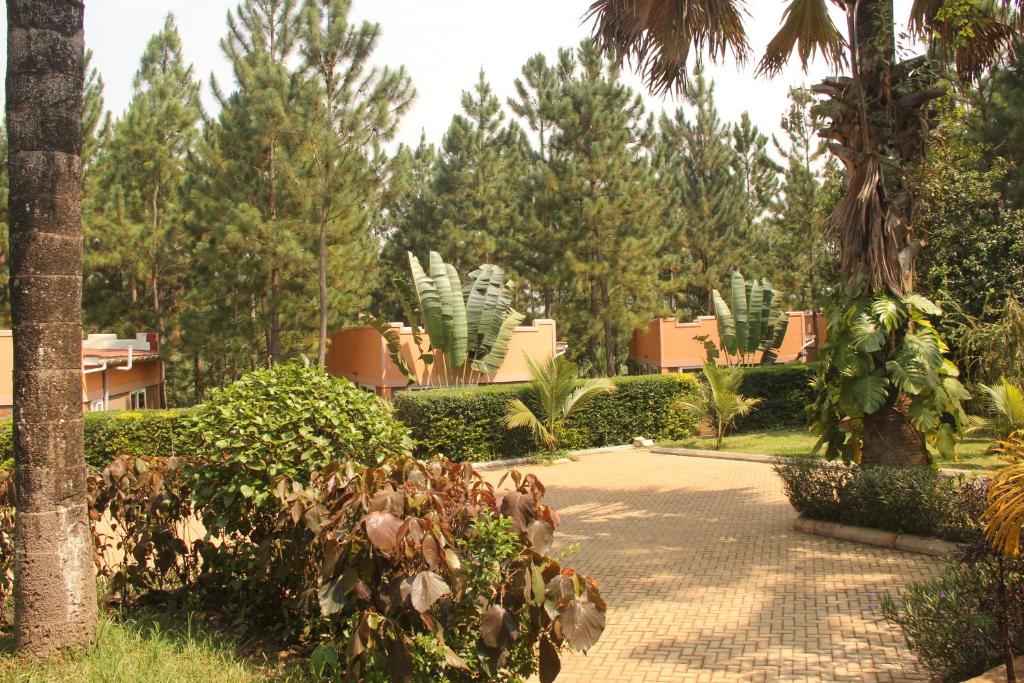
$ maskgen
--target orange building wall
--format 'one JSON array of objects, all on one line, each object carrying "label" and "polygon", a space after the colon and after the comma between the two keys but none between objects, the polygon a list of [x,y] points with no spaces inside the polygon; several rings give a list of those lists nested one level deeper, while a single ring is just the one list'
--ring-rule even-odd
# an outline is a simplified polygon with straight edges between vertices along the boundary
[{"label": "orange building wall", "polygon": [[[384,339],[371,327],[356,327],[342,330],[331,335],[326,361],[328,372],[378,390],[386,396],[393,390],[409,386],[409,380],[390,359]],[[541,363],[555,354],[556,338],[556,325],[554,320],[539,319],[534,321],[533,325],[516,327],[504,363],[493,376],[474,373],[459,376],[466,383],[503,383],[528,381],[530,377],[525,356]],[[400,344],[403,356],[416,378],[415,385],[424,386],[441,383],[439,377],[445,374],[443,359],[430,366],[419,359],[420,354],[416,349],[411,328],[393,322],[393,327],[400,330]],[[429,345],[429,338],[424,331],[422,335],[424,350]]]},{"label": "orange building wall", "polygon": [[[694,338],[707,335],[718,347],[719,338],[716,319],[712,316],[702,316],[691,322],[681,322],[674,318],[652,320],[646,329],[634,331],[631,347],[631,357],[637,362],[663,374],[681,369],[696,369],[701,367],[706,356],[703,343]],[[778,362],[784,363],[797,360],[805,344],[814,337],[813,313],[805,312],[788,312],[789,322],[778,356]],[[819,313],[818,324],[820,343],[824,343],[825,318]],[[761,355],[758,351],[753,357],[754,364],[760,362]],[[720,357],[720,363],[724,364],[726,360]]]}]

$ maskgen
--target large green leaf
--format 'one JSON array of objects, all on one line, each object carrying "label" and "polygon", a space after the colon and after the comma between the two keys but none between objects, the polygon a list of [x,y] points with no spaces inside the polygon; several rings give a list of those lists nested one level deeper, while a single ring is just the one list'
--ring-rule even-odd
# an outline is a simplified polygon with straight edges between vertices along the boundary
[{"label": "large green leaf", "polygon": [[911,362],[906,365],[901,364],[898,360],[891,360],[886,362],[886,368],[894,385],[901,391],[908,394],[915,395],[921,392],[927,384],[924,370],[918,364]]},{"label": "large green leaf", "polygon": [[487,294],[490,283],[493,266],[486,264],[470,273],[465,287],[467,339],[469,348],[475,349],[478,343],[478,336],[481,321],[485,307]]},{"label": "large green leaf", "polygon": [[851,327],[851,331],[856,348],[861,351],[868,353],[873,353],[881,350],[886,342],[887,338],[885,330],[870,316],[865,313],[860,315]]},{"label": "large green leaf", "polygon": [[445,332],[442,316],[441,300],[439,296],[433,280],[425,271],[415,255],[409,252],[408,256],[413,282],[428,335],[430,335],[431,348],[443,348]]},{"label": "large green leaf", "polygon": [[858,378],[851,383],[851,389],[859,405],[865,414],[872,414],[884,406],[888,398],[888,388],[890,383],[887,377],[876,374],[872,374]]},{"label": "large green leaf", "polygon": [[749,323],[749,317],[746,285],[743,277],[739,271],[733,271],[730,277],[730,300],[735,326],[737,351],[742,354],[749,352],[750,348],[748,337]]},{"label": "large green leaf", "polygon": [[463,288],[456,270],[451,264],[446,264],[447,276],[451,286],[453,315],[451,335],[452,345],[450,361],[452,368],[461,368],[466,362],[468,347],[467,313],[463,296]]},{"label": "large green leaf", "polygon": [[755,280],[750,289],[750,295],[748,304],[749,318],[749,322],[747,352],[751,353],[760,346],[763,336],[763,317],[764,313],[763,308],[765,295],[765,291],[762,285]]},{"label": "large green leaf", "polygon": [[411,380],[415,380],[415,377],[410,367],[401,353],[400,340],[400,332],[388,322],[374,316],[367,316],[368,325],[379,333],[384,338],[390,359],[399,369],[405,376]]},{"label": "large green leaf", "polygon": [[908,306],[928,316],[938,316],[942,314],[941,308],[933,302],[920,294],[912,293],[903,298],[903,302]]},{"label": "large green leaf", "polygon": [[486,374],[492,374],[498,370],[506,357],[509,343],[516,327],[524,320],[525,316],[515,310],[509,309],[498,331],[490,345],[490,349],[483,359],[473,363],[473,369]]},{"label": "large green leaf", "polygon": [[493,328],[499,328],[503,318],[498,314],[502,296],[505,291],[504,282],[504,272],[502,268],[494,266],[491,271],[490,281],[487,286],[483,309],[478,328],[479,341],[477,341],[478,355],[487,353],[488,347],[485,340]]},{"label": "large green leaf", "polygon": [[878,322],[886,330],[891,332],[901,325],[907,319],[907,312],[904,308],[901,302],[883,293],[874,299],[871,305],[871,311],[873,315]]},{"label": "large green leaf", "polygon": [[430,251],[430,273],[440,301],[443,339],[433,343],[433,347],[442,349],[445,353],[449,370],[456,368],[452,356],[455,343],[454,300],[456,296],[461,298],[461,287],[454,293],[446,265],[437,252]]},{"label": "large green leaf", "polygon": [[[507,282],[500,288],[496,302],[493,307],[489,321],[486,327],[482,329],[483,336],[480,347],[488,354],[492,350],[511,310],[513,286],[512,282]],[[524,316],[519,316],[520,323]]]},{"label": "large green leaf", "polygon": [[716,321],[718,325],[719,337],[721,346],[730,354],[737,354],[737,349],[735,323],[731,310],[718,290],[716,289],[712,291],[712,296],[715,312]]}]

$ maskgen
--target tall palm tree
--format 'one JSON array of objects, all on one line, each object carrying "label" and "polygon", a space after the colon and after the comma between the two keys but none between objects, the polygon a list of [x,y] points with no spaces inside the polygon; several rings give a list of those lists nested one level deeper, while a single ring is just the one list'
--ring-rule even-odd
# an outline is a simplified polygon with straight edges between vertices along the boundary
[{"label": "tall palm tree", "polygon": [[16,507],[15,538],[15,645],[22,652],[45,656],[62,647],[90,642],[95,634],[97,607],[91,536],[86,500],[86,468],[83,453],[81,346],[82,233],[80,196],[83,88],[83,3],[78,0],[8,0],[8,49],[6,113],[9,133],[11,281],[14,348],[14,432]]},{"label": "tall palm tree", "polygon": [[[845,166],[846,193],[829,221],[841,247],[842,281],[848,294],[870,295],[887,289],[899,297],[912,289],[915,257],[921,246],[913,221],[915,201],[911,173],[924,156],[930,121],[929,104],[945,92],[934,73],[935,59],[952,64],[961,76],[972,79],[1000,60],[1019,31],[1024,0],[1002,0],[998,3],[951,0],[913,0],[908,25],[914,37],[928,41],[930,54],[901,60],[896,53],[893,0],[789,0],[778,33],[768,44],[758,66],[759,74],[776,75],[795,51],[805,69],[817,53],[841,76],[828,77],[812,89],[826,99],[817,108],[829,121],[822,133],[829,141],[828,148]],[[745,13],[743,0],[595,0],[589,10],[597,40],[620,61],[634,61],[652,90],[662,92],[684,87],[690,56],[705,55],[716,62],[731,54],[742,63],[752,52],[744,25]],[[906,418],[903,398],[894,394],[884,407],[864,418],[864,462],[888,452],[907,453],[908,461],[927,460],[923,440]],[[838,28],[829,14],[829,4],[842,10],[846,24]]]},{"label": "tall palm tree", "polygon": [[542,364],[538,364],[530,358],[526,357],[532,379],[531,388],[540,408],[540,415],[535,414],[521,399],[514,399],[509,404],[506,416],[506,423],[509,428],[529,428],[534,434],[538,442],[552,452],[558,447],[559,435],[566,420],[577,411],[598,395],[616,391],[615,385],[607,378],[597,378],[579,382],[578,365],[560,357],[552,357]]}]

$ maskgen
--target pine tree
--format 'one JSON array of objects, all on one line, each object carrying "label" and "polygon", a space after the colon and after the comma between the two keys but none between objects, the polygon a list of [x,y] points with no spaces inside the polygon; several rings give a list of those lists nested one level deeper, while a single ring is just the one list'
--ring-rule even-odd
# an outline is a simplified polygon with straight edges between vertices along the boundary
[{"label": "pine tree", "polygon": [[328,276],[328,237],[336,245],[330,271],[339,275],[332,290],[335,299],[350,315],[363,305],[374,282],[370,274],[378,255],[367,226],[383,186],[386,159],[380,145],[393,137],[400,120],[415,95],[405,70],[379,69],[368,64],[380,36],[380,26],[366,22],[358,26],[348,24],[351,0],[323,0],[308,3],[305,9],[302,52],[306,67],[318,91],[307,140],[311,150],[316,199],[319,315],[318,363],[325,363],[329,307]]},{"label": "pine tree", "polygon": [[[92,323],[103,329],[130,327],[129,333],[145,328],[155,332],[161,346],[168,340],[169,327],[173,332],[178,300],[189,258],[180,201],[185,172],[185,157],[196,141],[200,116],[199,85],[182,55],[180,38],[172,14],[167,15],[162,30],[149,40],[133,82],[134,96],[123,118],[113,126],[95,171],[96,181],[91,189],[96,210],[87,235],[86,267],[89,274],[86,290],[86,307]],[[166,406],[166,389],[162,380],[160,403]],[[173,363],[176,348],[164,357]]]},{"label": "pine tree", "polygon": [[297,0],[244,0],[234,13],[228,14],[228,35],[220,44],[232,67],[236,90],[227,95],[213,79],[211,87],[221,107],[218,119],[207,124],[195,158],[194,180],[190,198],[195,260],[193,276],[202,279],[191,292],[189,304],[193,335],[204,335],[192,342],[216,366],[215,375],[231,379],[240,369],[282,359],[286,342],[292,348],[302,348],[308,330],[300,324],[308,312],[303,303],[314,297],[315,259],[309,251],[311,187],[302,177],[305,145],[303,116],[309,116],[315,91],[294,67],[301,30]]},{"label": "pine tree", "polygon": [[[752,122],[748,113],[744,112],[739,123],[734,124],[732,131],[733,148],[735,152],[735,174],[739,178],[745,200],[742,213],[742,232],[748,241],[748,248],[760,250],[767,240],[764,225],[772,205],[776,200],[780,185],[779,176],[782,169],[768,154],[768,137],[760,132]],[[765,275],[748,267],[748,272],[752,275]]]},{"label": "pine tree", "polygon": [[473,90],[462,93],[462,114],[455,115],[444,137],[434,177],[432,190],[435,198],[432,215],[436,227],[433,231],[434,250],[440,253],[461,272],[468,272],[484,262],[504,265],[505,243],[519,219],[517,184],[522,162],[523,133],[516,124],[506,125],[501,104],[481,71]]},{"label": "pine tree", "polygon": [[550,118],[558,124],[550,139],[549,210],[557,212],[553,220],[560,228],[556,249],[563,254],[567,302],[560,308],[559,319],[573,343],[573,356],[588,356],[604,374],[615,375],[625,358],[630,334],[650,319],[661,297],[662,249],[668,235],[663,227],[664,197],[650,163],[646,149],[651,127],[639,95],[620,82],[618,70],[606,61],[594,43],[588,39],[575,50],[576,69],[560,74],[559,97],[548,107]]},{"label": "pine tree", "polygon": [[[785,142],[775,139],[773,144],[786,161],[781,195],[775,203],[772,218],[768,226],[768,250],[770,270],[766,275],[786,297],[789,307],[816,310],[824,306],[827,294],[826,283],[835,282],[838,277],[838,249],[827,229],[827,219],[830,208],[829,189],[825,188],[817,168],[818,161],[825,150],[824,144],[817,136],[817,122],[811,111],[816,99],[807,89],[795,88],[790,90],[790,106],[780,125],[786,136]],[[837,176],[837,169],[832,168],[829,177]]]},{"label": "pine tree", "polygon": [[731,269],[744,266],[750,250],[744,230],[744,213],[748,206],[742,180],[735,172],[738,162],[729,127],[720,120],[713,99],[713,84],[709,84],[698,69],[689,83],[685,93],[686,102],[694,109],[692,120],[681,107],[671,117],[663,114],[660,121],[660,137],[658,143],[658,165],[670,189],[675,207],[670,216],[674,232],[669,248],[677,257],[669,267],[669,278],[677,298],[674,303],[678,313],[687,316],[711,311],[711,291],[720,286]]},{"label": "pine tree", "polygon": [[[546,318],[554,315],[565,274],[561,268],[563,258],[559,250],[551,248],[557,238],[556,212],[544,201],[551,198],[547,188],[550,169],[550,137],[556,130],[557,122],[551,119],[560,86],[557,66],[549,66],[543,54],[537,54],[528,59],[522,70],[522,78],[514,81],[516,97],[508,99],[508,103],[513,112],[523,120],[536,139],[536,148],[526,147],[519,184],[519,222],[508,237],[508,267],[525,279],[522,290],[524,295],[532,297],[533,301],[519,303],[524,310],[539,309]],[[562,51],[569,61],[561,66],[572,70],[571,51]]]}]

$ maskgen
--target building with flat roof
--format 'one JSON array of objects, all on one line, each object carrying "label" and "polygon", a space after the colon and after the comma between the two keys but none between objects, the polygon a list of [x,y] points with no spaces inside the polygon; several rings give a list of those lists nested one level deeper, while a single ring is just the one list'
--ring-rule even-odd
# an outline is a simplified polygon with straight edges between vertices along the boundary
[{"label": "building with flat roof", "polygon": [[[116,334],[90,334],[82,341],[83,406],[85,411],[160,408],[160,386],[163,375],[156,334],[152,333],[139,333],[134,338],[119,339]],[[0,330],[0,416],[9,416],[13,411],[13,338],[11,330]]]}]

